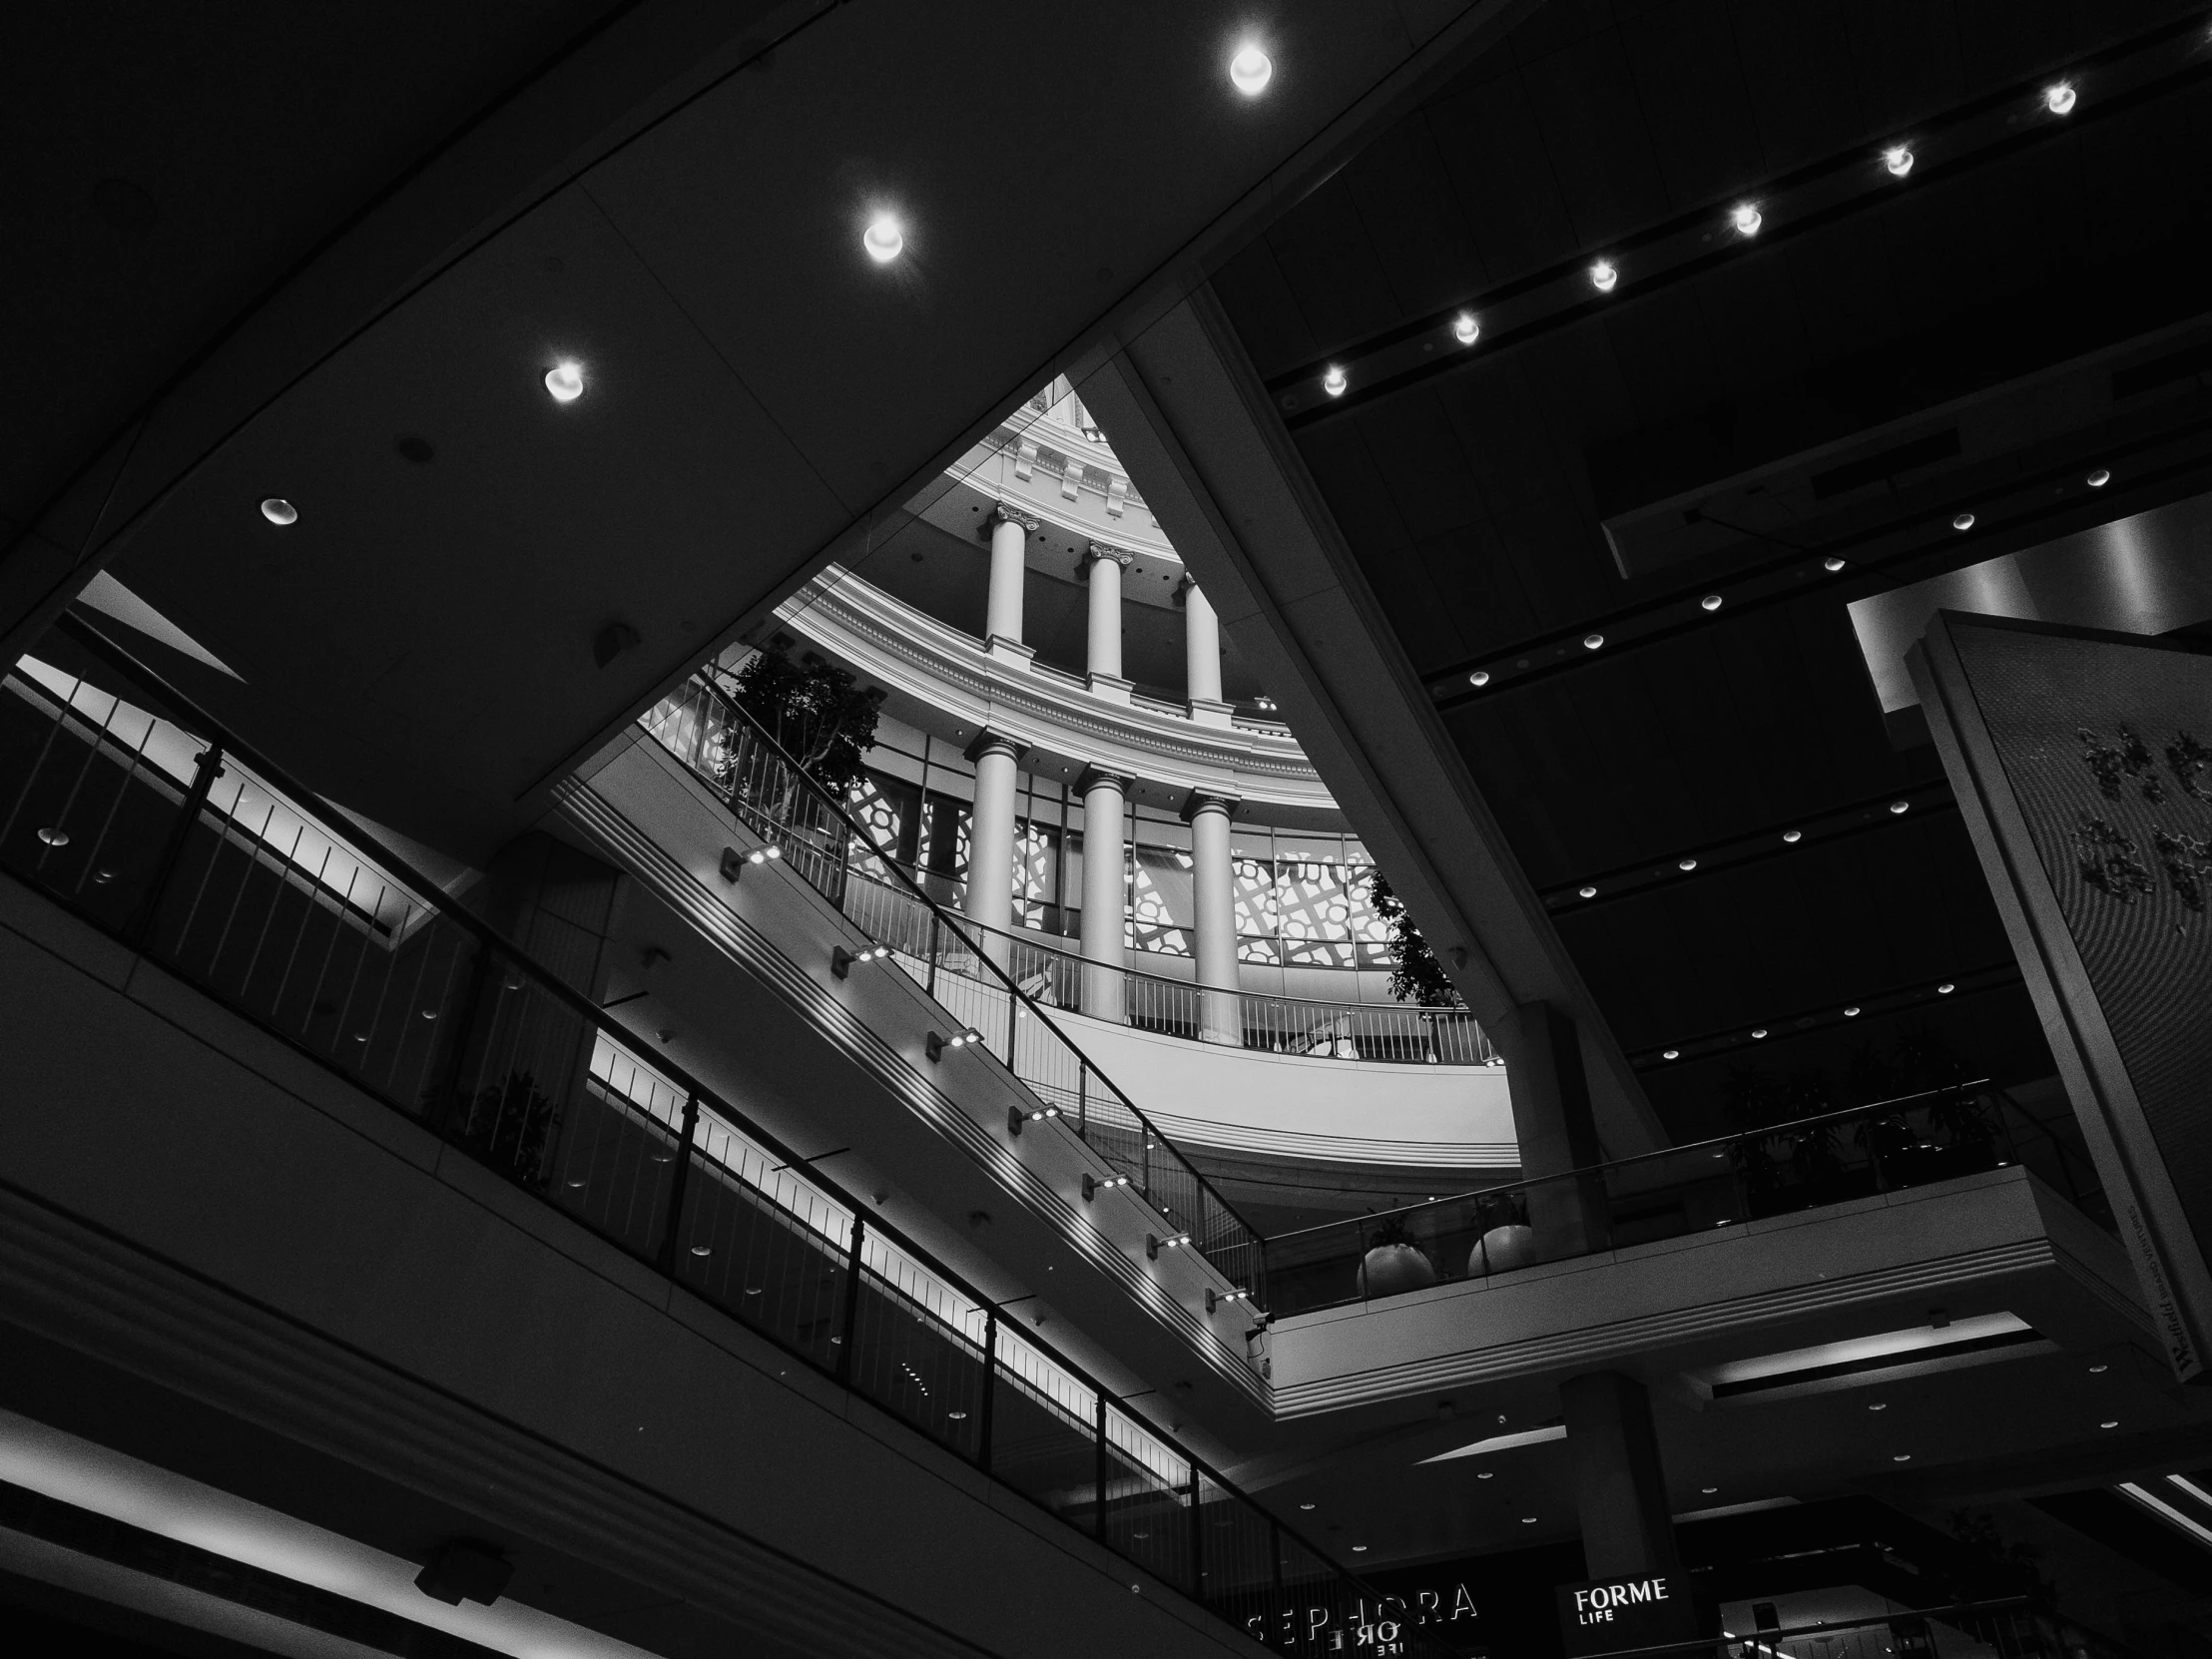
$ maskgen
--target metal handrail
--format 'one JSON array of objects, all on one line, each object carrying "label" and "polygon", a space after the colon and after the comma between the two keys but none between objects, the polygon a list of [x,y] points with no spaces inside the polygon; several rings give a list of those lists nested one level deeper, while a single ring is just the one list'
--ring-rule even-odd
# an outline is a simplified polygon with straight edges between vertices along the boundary
[{"label": "metal handrail", "polygon": [[[863,1230],[893,1243],[897,1250],[996,1321],[999,1305],[839,1185],[682,1067],[657,1054],[648,1067],[690,1098],[678,1143],[687,1170],[691,1158],[726,1171],[751,1188],[755,1184],[698,1143],[692,1131],[701,1106],[781,1162],[780,1167],[806,1167],[806,1182],[853,1217],[852,1260],[857,1261]],[[310,824],[323,817],[324,799],[214,720],[158,673],[74,614],[64,614],[54,628],[119,675],[135,694],[146,698],[157,716],[171,721],[210,746],[203,756],[202,774],[212,773],[208,760],[241,762],[263,783],[288,798],[287,807]],[[381,862],[398,878],[413,886],[425,909],[475,942],[485,964],[497,960],[506,974],[514,975],[579,1018],[584,1028],[610,1040],[618,1051],[628,1056],[634,1038],[588,998],[536,962],[497,929],[444,897],[440,886],[379,842],[374,842]],[[1020,1339],[1093,1393],[1100,1403],[1102,1431],[1106,1401],[1114,1400],[1128,1422],[1169,1449],[1190,1468],[1194,1500],[1200,1478],[1254,1512],[1272,1528],[1278,1562],[1288,1541],[1324,1567],[1340,1585],[1372,1597],[1378,1592],[1232,1483],[1183,1444],[1119,1407],[1119,1398],[1097,1379],[1026,1329]],[[256,1025],[359,1087],[369,1085],[286,1031],[202,979],[194,978],[201,992],[244,1015]],[[113,925],[56,891],[45,896],[113,933]],[[971,1347],[973,1339],[916,1301],[914,1308]],[[187,791],[179,809],[188,821],[206,808],[202,796]],[[356,829],[317,828],[348,845],[359,836]],[[839,1385],[872,1400],[844,1372],[833,1372]],[[51,699],[51,694],[10,669],[7,676]],[[678,1185],[669,1239],[680,1216],[683,1187]],[[589,1231],[606,1235],[583,1216],[563,1211]],[[1206,1605],[1202,1583],[1189,1592],[1192,1600]],[[814,1357],[783,1344],[800,1359],[820,1366]],[[634,1111],[642,1110],[635,1101],[612,1090]],[[442,1139],[452,1137],[448,1130],[426,1123]],[[68,713],[64,702],[56,719]]]},{"label": "metal handrail", "polygon": [[1006,992],[1061,1041],[1087,1071],[1107,1087],[1116,1099],[1222,1210],[1249,1234],[1255,1244],[1265,1245],[1265,1238],[1190,1162],[1156,1124],[1081,1050],[1035,999],[1025,992],[969,934],[964,918],[956,918],[934,900],[894,862],[883,857],[872,837],[843,802],[818,782],[757,719],[720,686],[705,680],[694,680],[717,697],[726,712],[738,718],[798,778],[821,805],[827,806],[856,838],[878,856],[913,897],[927,908],[935,922],[969,945],[976,959],[985,965]]}]

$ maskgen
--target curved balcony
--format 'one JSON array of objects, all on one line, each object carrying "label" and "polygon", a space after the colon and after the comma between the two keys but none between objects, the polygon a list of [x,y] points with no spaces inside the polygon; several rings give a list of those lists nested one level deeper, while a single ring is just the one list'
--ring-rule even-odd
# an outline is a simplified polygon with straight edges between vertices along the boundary
[{"label": "curved balcony", "polygon": [[953,478],[1059,528],[1164,561],[1181,562],[1129,475],[1063,380],[1047,388],[970,449],[947,472]]},{"label": "curved balcony", "polygon": [[1034,750],[1184,791],[1235,799],[1262,813],[1336,817],[1336,804],[1294,738],[1283,728],[1241,721],[1229,727],[1195,722],[1184,707],[1147,698],[1116,699],[1090,690],[1080,678],[1036,663],[994,654],[982,641],[938,621],[833,565],[778,609],[781,623],[899,697],[948,716],[971,731],[992,730]]}]

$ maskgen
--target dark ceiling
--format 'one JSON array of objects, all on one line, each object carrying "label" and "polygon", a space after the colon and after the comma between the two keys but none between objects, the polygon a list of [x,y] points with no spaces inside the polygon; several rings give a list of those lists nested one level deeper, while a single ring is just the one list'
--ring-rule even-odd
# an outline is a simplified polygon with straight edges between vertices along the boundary
[{"label": "dark ceiling", "polygon": [[[1725,1071],[1751,1053],[1771,1069],[1843,1079],[1855,1053],[1934,1029],[1976,1068],[2016,1081],[2051,1064],[1934,749],[1892,742],[1845,610],[1848,599],[2002,548],[1950,530],[1951,502],[2013,491],[1982,527],[2016,547],[2212,483],[2202,373],[2176,372],[2153,439],[2166,447],[2093,500],[2079,480],[2118,441],[2114,421],[1966,445],[1973,467],[1898,478],[1877,467],[1850,513],[1713,538],[1693,505],[1735,476],[1849,449],[1860,434],[1962,399],[1961,432],[2037,370],[2189,320],[2205,306],[2195,255],[2212,209],[2202,171],[2212,100],[2201,26],[2145,38],[2202,8],[2051,0],[1790,1],[1548,4],[1493,54],[1391,129],[1219,274],[1214,284],[1390,623],[1620,1038],[1676,1134],[1716,1131]],[[1600,521],[1679,498],[1706,542],[1689,557],[1627,578]],[[1515,322],[1482,346],[1376,378],[1335,402],[1314,392],[1330,363],[1392,365],[1458,306]],[[1884,177],[1881,152],[1901,141],[1924,150],[1909,181]],[[1728,213],[1737,201],[1767,204],[1762,236],[1731,237]],[[1610,296],[1591,293],[1583,268],[1611,254],[1625,276]],[[2064,76],[2079,90],[2072,118],[2043,107],[2040,87]],[[1828,190],[1819,223],[1791,224],[1791,204]],[[1849,543],[1848,568],[1831,577],[1814,554]],[[1781,831],[1818,822],[1785,855]]]}]

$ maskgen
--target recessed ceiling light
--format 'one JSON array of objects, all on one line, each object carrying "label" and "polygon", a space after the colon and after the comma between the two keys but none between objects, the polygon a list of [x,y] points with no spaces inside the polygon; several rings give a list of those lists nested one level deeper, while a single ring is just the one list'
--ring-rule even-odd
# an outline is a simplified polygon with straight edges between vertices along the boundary
[{"label": "recessed ceiling light", "polygon": [[1598,889],[1593,885],[1585,884],[1578,889],[1579,896],[1586,899],[1596,896]]},{"label": "recessed ceiling light", "polygon": [[1480,331],[1477,319],[1470,313],[1462,312],[1455,319],[1452,326],[1454,337],[1463,345],[1471,345],[1478,337]]},{"label": "recessed ceiling light", "polygon": [[1480,688],[1488,683],[1490,676],[1487,671],[1477,670],[1470,673],[1468,677],[1469,684],[1475,687]]},{"label": "recessed ceiling light", "polygon": [[1697,860],[1693,857],[1686,857],[1678,860],[1677,867],[1684,872],[1693,871],[1697,866]]},{"label": "recessed ceiling light", "polygon": [[1706,1486],[1701,1488],[1702,1495],[1713,1495],[1717,1493],[1718,1489],[1716,1486]]},{"label": "recessed ceiling light", "polygon": [[1786,844],[1795,844],[1802,839],[1802,830],[1793,829],[1783,832],[1782,838]]},{"label": "recessed ceiling light", "polygon": [[1618,280],[1618,272],[1608,261],[1598,260],[1589,269],[1589,277],[1595,287],[1601,292],[1611,292],[1616,285]]},{"label": "recessed ceiling light", "polygon": [[2099,1425],[2101,1429],[2114,1429],[2120,1425],[2117,1419],[2106,1420],[2100,1421]]},{"label": "recessed ceiling light", "polygon": [[1737,206],[1731,211],[1730,221],[1733,228],[1741,235],[1748,238],[1757,234],[1763,222],[1763,217],[1756,205],[1745,203]]},{"label": "recessed ceiling light", "polygon": [[299,514],[293,504],[284,498],[271,497],[261,501],[260,509],[264,517],[272,524],[279,527],[288,526],[296,522]]},{"label": "recessed ceiling light", "polygon": [[1900,800],[1890,804],[1889,811],[1896,816],[1902,816],[1910,811],[1910,801]]},{"label": "recessed ceiling light", "polygon": [[1950,982],[1943,982],[1936,986],[1937,993],[1946,995],[1951,993],[1954,989],[1954,985]]},{"label": "recessed ceiling light", "polygon": [[1483,1470],[1477,1472],[1477,1479],[1488,1479],[1492,1477],[1494,1471]]},{"label": "recessed ceiling light", "polygon": [[2089,1375],[2099,1375],[2105,1373],[2109,1368],[2107,1363],[2099,1363],[2088,1367]]},{"label": "recessed ceiling light", "polygon": [[2085,481],[2090,488],[2100,488],[2104,486],[2110,481],[2111,475],[2109,469],[2097,468],[2088,474]]},{"label": "recessed ceiling light", "polygon": [[1331,396],[1341,396],[1348,387],[1348,376],[1341,366],[1332,365],[1325,374],[1323,384],[1325,391]]},{"label": "recessed ceiling light", "polygon": [[1844,1008],[1843,1012],[1845,1017],[1856,1017],[1861,1013],[1861,1008],[1857,1005],[1849,1005]]},{"label": "recessed ceiling light", "polygon": [[1969,511],[1962,511],[1952,516],[1951,527],[1956,531],[1963,532],[1971,529],[1976,521],[1975,515]]},{"label": "recessed ceiling light", "polygon": [[1724,602],[1723,596],[1716,594],[1708,594],[1700,600],[1701,608],[1707,612],[1715,612],[1721,608]]},{"label": "recessed ceiling light", "polygon": [[1756,1028],[1751,1032],[1751,1036],[1755,1039],[1764,1039],[1768,1034],[1767,1028]]},{"label": "recessed ceiling light", "polygon": [[1911,149],[1902,144],[1885,149],[1883,160],[1886,169],[1894,176],[1901,179],[1909,175],[1915,163],[1915,156]]},{"label": "recessed ceiling light", "polygon": [[863,234],[863,247],[869,258],[878,264],[886,264],[898,257],[903,247],[902,231],[895,220],[884,215],[869,223]]},{"label": "recessed ceiling light", "polygon": [[1355,1544],[1353,1548],[1355,1552],[1368,1552],[1369,1546],[1365,1544]]},{"label": "recessed ceiling light", "polygon": [[1525,1516],[1521,1518],[1522,1524],[1535,1524],[1537,1520],[1537,1516]]},{"label": "recessed ceiling light", "polygon": [[1256,97],[1265,90],[1272,78],[1273,68],[1271,57],[1256,44],[1246,43],[1234,55],[1229,66],[1230,78],[1237,91],[1248,97]]},{"label": "recessed ceiling light", "polygon": [[1870,1402],[1867,1407],[1868,1410],[1878,1412],[1887,1408],[1887,1402]]},{"label": "recessed ceiling light", "polygon": [[1663,1051],[1662,1058],[1670,1061],[1679,1058],[1680,1050],[1671,1048]]},{"label": "recessed ceiling light", "polygon": [[1845,568],[1847,562],[1842,557],[1830,556],[1823,561],[1825,570],[1831,573],[1839,572]]},{"label": "recessed ceiling light", "polygon": [[1902,1462],[1911,1460],[1912,1454],[1909,1453],[1893,1454],[1893,1461]]},{"label": "recessed ceiling light", "polygon": [[1585,649],[1593,651],[1600,649],[1605,644],[1604,637],[1601,633],[1593,633],[1586,636],[1582,642]]},{"label": "recessed ceiling light", "polygon": [[2061,81],[2046,87],[2043,93],[2043,103],[2051,113],[2062,116],[2071,112],[2077,101],[2077,93],[2070,83]]},{"label": "recessed ceiling light", "polygon": [[1312,1502],[1305,1502],[1300,1504],[1300,1508],[1305,1511],[1311,1511],[1315,1509],[1316,1504]]},{"label": "recessed ceiling light", "polygon": [[576,400],[583,390],[583,378],[580,364],[564,358],[546,373],[543,379],[547,389],[557,402],[567,403]]}]

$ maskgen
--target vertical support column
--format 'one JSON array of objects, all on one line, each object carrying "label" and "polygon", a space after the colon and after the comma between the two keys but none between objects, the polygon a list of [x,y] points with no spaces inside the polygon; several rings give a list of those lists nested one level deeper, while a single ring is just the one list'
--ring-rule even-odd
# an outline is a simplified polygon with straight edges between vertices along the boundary
[{"label": "vertical support column", "polygon": [[1208,599],[1188,575],[1178,587],[1176,597],[1185,609],[1186,676],[1190,713],[1193,722],[1223,727],[1231,726],[1231,708],[1222,698],[1221,652],[1218,616]]},{"label": "vertical support column", "polygon": [[1124,1017],[1124,989],[1126,906],[1124,826],[1128,780],[1093,768],[1078,783],[1084,802],[1082,952],[1085,964],[1081,1011],[1093,1017],[1120,1022]]},{"label": "vertical support column", "polygon": [[1092,541],[1083,557],[1078,573],[1089,583],[1087,685],[1094,694],[1122,703],[1130,702],[1131,684],[1123,675],[1122,638],[1122,572],[1134,561],[1131,553]]},{"label": "vertical support column", "polygon": [[[1003,735],[985,729],[965,752],[976,768],[964,912],[982,928],[1004,930],[1011,927],[1011,902],[1014,873],[1016,772],[1025,748]],[[987,936],[983,942],[996,960],[1003,956],[1003,940]]]},{"label": "vertical support column", "polygon": [[1536,1183],[1528,1189],[1533,1261],[1553,1260],[1606,1248],[1611,1234],[1601,1176],[1566,1181],[1541,1179],[1592,1168],[1602,1162],[1574,1020],[1550,1003],[1529,1003],[1516,1008],[1514,1047],[1509,1051],[1512,1106],[1524,1180]]},{"label": "vertical support column", "polygon": [[1230,822],[1235,803],[1224,797],[1194,793],[1183,811],[1192,834],[1196,923],[1196,974],[1201,1004],[1201,1035],[1206,1041],[1242,1047],[1244,1039],[1239,977]]},{"label": "vertical support column", "polygon": [[1026,540],[1039,526],[1039,520],[1000,504],[988,515],[983,529],[990,545],[990,565],[986,612],[985,641],[992,654],[1027,664],[1033,654],[1022,643]]},{"label": "vertical support column", "polygon": [[[1563,1383],[1560,1390],[1575,1481],[1576,1500],[1588,1572],[1592,1579],[1637,1578],[1682,1572],[1648,1395],[1642,1383],[1617,1372],[1579,1375]],[[1690,1603],[1683,1598],[1684,1636],[1692,1635]]]}]

